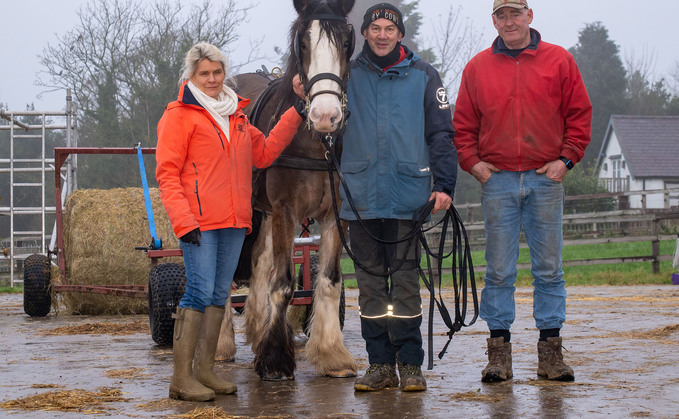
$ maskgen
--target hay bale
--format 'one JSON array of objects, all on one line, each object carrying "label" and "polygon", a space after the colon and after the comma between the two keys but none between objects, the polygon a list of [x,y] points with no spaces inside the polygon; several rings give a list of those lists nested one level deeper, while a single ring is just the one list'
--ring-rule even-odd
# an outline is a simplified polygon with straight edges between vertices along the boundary
[{"label": "hay bale", "polygon": [[[150,242],[149,230],[142,188],[117,188],[109,190],[79,190],[72,193],[67,201],[64,212],[64,253],[66,265],[66,280],[62,283],[85,285],[147,285],[151,262],[144,251],[135,250],[135,246],[148,246]],[[100,294],[67,292],[62,295],[66,313],[96,315],[148,313],[148,301],[144,299]],[[160,200],[158,188],[151,188],[150,192],[157,233],[163,240],[163,249],[179,248],[179,244]],[[180,258],[164,258],[162,262],[183,262]]]}]

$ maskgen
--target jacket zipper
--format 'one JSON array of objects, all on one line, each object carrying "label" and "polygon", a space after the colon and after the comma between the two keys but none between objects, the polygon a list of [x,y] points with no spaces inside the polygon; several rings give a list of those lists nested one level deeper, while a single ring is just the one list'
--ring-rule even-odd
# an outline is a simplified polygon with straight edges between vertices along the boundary
[{"label": "jacket zipper", "polygon": [[225,151],[225,146],[222,138],[218,128],[214,125],[213,126],[217,133],[221,143],[223,151],[224,149]]},{"label": "jacket zipper", "polygon": [[[198,180],[196,177],[195,184],[195,192],[199,208],[199,213],[202,217],[202,209],[199,195],[198,184]],[[192,163],[197,178],[197,176],[198,176],[196,164],[194,163]]]},{"label": "jacket zipper", "polygon": [[521,119],[519,115],[520,111],[520,87],[519,83],[520,77],[520,63],[518,57],[516,57],[516,78],[515,83],[516,81],[515,89],[516,87],[516,112],[517,134],[517,150],[519,171],[523,170],[522,169],[521,136]]}]

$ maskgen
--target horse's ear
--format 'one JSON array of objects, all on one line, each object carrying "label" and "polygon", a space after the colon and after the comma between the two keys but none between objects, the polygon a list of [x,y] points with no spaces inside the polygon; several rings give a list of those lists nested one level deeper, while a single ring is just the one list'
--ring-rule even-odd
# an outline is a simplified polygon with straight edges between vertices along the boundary
[{"label": "horse's ear", "polygon": [[344,15],[346,16],[350,13],[354,6],[355,2],[355,0],[341,0],[341,5]]},{"label": "horse's ear", "polygon": [[353,8],[356,0],[336,0],[328,2],[328,5],[334,13],[343,16],[347,16]]},{"label": "horse's ear", "polygon": [[303,15],[304,12],[307,7],[308,0],[293,0],[293,4],[295,9],[299,15]]}]

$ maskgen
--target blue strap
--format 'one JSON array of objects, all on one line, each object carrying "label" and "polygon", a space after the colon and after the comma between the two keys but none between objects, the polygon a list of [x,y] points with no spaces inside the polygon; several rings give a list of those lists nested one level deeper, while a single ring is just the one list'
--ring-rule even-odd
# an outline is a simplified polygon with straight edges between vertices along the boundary
[{"label": "blue strap", "polygon": [[151,245],[151,250],[158,250],[162,248],[162,240],[157,237],[154,217],[146,173],[142,152],[141,145],[137,144],[137,152],[143,189],[147,216],[148,217],[150,234],[152,240]]}]

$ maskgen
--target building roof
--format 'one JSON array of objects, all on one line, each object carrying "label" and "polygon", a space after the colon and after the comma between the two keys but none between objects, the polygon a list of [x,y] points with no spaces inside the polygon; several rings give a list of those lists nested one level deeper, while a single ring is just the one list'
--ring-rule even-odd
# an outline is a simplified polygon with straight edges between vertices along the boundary
[{"label": "building roof", "polygon": [[614,130],[631,174],[635,178],[679,178],[679,116],[646,116],[612,115],[610,121],[598,160],[598,166],[606,156],[602,155],[606,149],[611,136],[612,130]]}]

